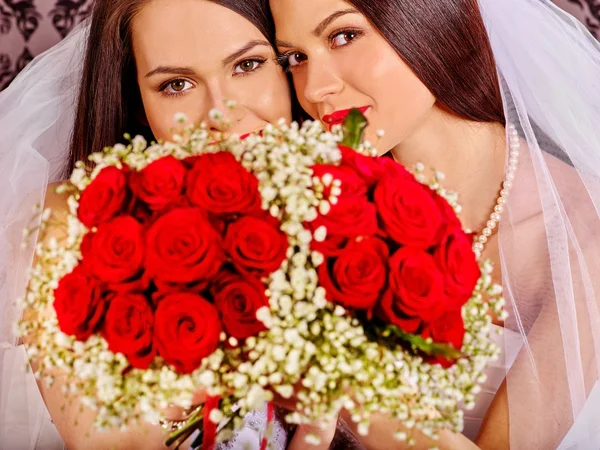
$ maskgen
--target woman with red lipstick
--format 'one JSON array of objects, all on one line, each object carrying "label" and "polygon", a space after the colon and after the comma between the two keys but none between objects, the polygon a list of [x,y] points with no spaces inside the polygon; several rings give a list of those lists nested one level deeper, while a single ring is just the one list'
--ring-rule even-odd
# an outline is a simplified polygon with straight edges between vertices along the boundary
[{"label": "woman with red lipstick", "polygon": [[[258,15],[258,3],[224,0],[97,0],[91,20],[25,70],[0,96],[0,173],[5,181],[0,204],[0,439],[1,449],[164,449],[165,431],[158,425],[142,424],[125,432],[115,429],[100,433],[91,425],[95,413],[77,401],[65,404],[63,390],[67,389],[62,374],[57,371],[55,383],[39,382],[39,392],[32,373],[23,372],[27,359],[24,348],[13,339],[11,328],[20,311],[10,302],[25,292],[24,280],[19,276],[31,262],[32,255],[18,252],[23,227],[28,226],[35,201],[42,201],[47,182],[59,180],[73,169],[75,162],[121,140],[125,132],[144,134],[148,140],[158,139],[169,140],[175,113],[184,113],[192,123],[206,122],[216,132],[221,132],[222,122],[210,118],[209,110],[220,109],[231,126],[228,131],[242,134],[256,131],[282,118],[292,120],[290,87],[268,38],[272,33],[272,23]],[[304,449],[304,435],[309,432],[321,434],[323,445],[315,448],[328,448],[336,431],[335,423],[324,429],[301,425],[292,436],[280,421],[276,421],[271,441],[274,448]],[[256,412],[246,419],[250,425],[233,442],[223,447],[258,449],[267,426],[265,413]],[[68,207],[64,196],[55,194],[52,183],[47,191],[46,204],[55,214],[45,236],[61,241],[67,234],[63,213]],[[175,425],[186,417],[186,412],[171,409],[165,412],[166,426]],[[338,433],[334,444],[341,448],[349,448],[351,441]],[[237,102],[234,110],[227,107],[228,99]]]},{"label": "woman with red lipstick", "polygon": [[[276,43],[281,62],[290,71],[300,104],[308,114],[330,126],[340,123],[349,108],[360,107],[368,119],[367,138],[408,168],[419,162],[446,174],[445,187],[459,192],[464,226],[474,231],[474,251],[495,264],[497,281],[504,284],[508,318],[490,317],[494,327],[503,331],[501,359],[487,371],[487,381],[474,410],[464,412],[464,435],[441,435],[441,448],[600,449],[600,119],[600,47],[574,19],[543,0],[269,0],[270,9],[276,25]],[[383,417],[361,441],[370,449],[403,447],[391,437],[400,425]],[[416,447],[425,448],[437,444],[420,435]]]},{"label": "woman with red lipstick", "polygon": [[[352,109],[343,109],[345,110],[340,110],[332,112],[331,114],[327,114],[322,117],[321,120],[324,124],[328,125],[330,129],[336,125],[341,125],[351,110]],[[366,112],[367,112],[369,108],[368,106],[356,107],[362,114],[366,116]]]}]

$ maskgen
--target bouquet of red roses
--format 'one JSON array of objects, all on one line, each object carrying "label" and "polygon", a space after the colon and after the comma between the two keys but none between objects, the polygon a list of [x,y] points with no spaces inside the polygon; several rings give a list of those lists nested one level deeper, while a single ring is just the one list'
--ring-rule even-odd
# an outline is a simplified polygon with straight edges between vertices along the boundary
[{"label": "bouquet of red roses", "polygon": [[180,159],[166,155],[136,172],[127,166],[104,167],[81,193],[77,214],[78,221],[88,229],[80,244],[81,258],[72,272],[61,278],[54,293],[54,306],[61,331],[82,341],[94,334],[100,334],[105,340],[110,351],[123,354],[134,368],[147,369],[157,356],[183,374],[191,373],[199,367],[202,360],[218,348],[222,331],[232,338],[242,340],[265,329],[256,316],[259,308],[269,308],[263,280],[280,267],[288,249],[287,235],[281,231],[279,220],[262,210],[257,178],[245,169],[229,152],[221,151]]},{"label": "bouquet of red roses", "polygon": [[[186,425],[173,433],[168,443],[181,443],[197,428],[203,429],[204,448],[210,448],[222,417],[241,416],[278,396],[297,399],[297,410],[286,417],[291,424],[334,416],[341,407],[349,408],[365,433],[371,413],[384,412],[435,437],[436,430],[462,428],[461,404],[473,404],[482,370],[498,350],[489,339],[489,308],[501,309],[500,290],[491,283],[490,266],[479,264],[451,204],[453,200],[435,180],[429,187],[392,160],[363,155],[347,146],[370,151],[361,141],[362,116],[349,115],[344,132],[325,132],[318,123],[269,126],[259,135],[232,136],[216,142],[205,127],[187,128],[171,142],[148,145],[141,137],[91,156],[94,168],[90,175],[81,162],[62,191],[71,192],[67,239],[60,243],[53,239],[40,247],[25,303],[38,309],[51,303],[56,314],[39,321],[21,323],[23,333],[37,334],[36,352],[44,355],[39,376],[57,368],[67,371],[72,392],[97,411],[98,428],[122,426],[139,419],[160,422],[162,410],[172,403],[190,409],[195,391],[205,389],[209,396],[206,405],[198,407]],[[227,439],[240,423],[239,418],[220,428],[219,439]]]},{"label": "bouquet of red roses", "polygon": [[325,288],[328,300],[353,312],[364,327],[373,333],[384,335],[388,345],[409,344],[416,349],[420,347],[431,356],[432,346],[417,337],[430,338],[433,343],[450,344],[450,348],[439,345],[432,360],[449,368],[460,353],[465,332],[461,309],[471,297],[481,273],[472,246],[472,238],[463,231],[455,212],[447,201],[434,190],[420,182],[402,166],[387,158],[376,159],[365,157],[346,147],[341,147],[342,157],[339,165],[321,164],[313,168],[316,175],[325,180],[337,180],[336,184],[329,183],[325,195],[338,188],[339,195],[331,210],[306,225],[319,239],[313,240],[313,248],[324,256],[324,263],[318,266],[319,283]]}]

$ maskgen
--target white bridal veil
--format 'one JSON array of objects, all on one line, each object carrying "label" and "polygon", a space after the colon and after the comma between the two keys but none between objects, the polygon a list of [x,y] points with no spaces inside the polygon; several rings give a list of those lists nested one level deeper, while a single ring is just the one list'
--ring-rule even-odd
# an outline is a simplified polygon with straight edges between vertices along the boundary
[{"label": "white bridal veil", "polygon": [[507,358],[519,354],[506,379],[509,413],[511,448],[529,449],[571,448],[584,450],[600,448],[600,261],[600,45],[581,24],[547,0],[479,0],[497,64],[507,119],[516,124],[523,142],[517,174],[499,231],[501,266],[509,317],[504,326],[522,333],[522,345],[506,349]]},{"label": "white bridal veil", "polygon": [[[600,154],[600,46],[578,22],[546,0],[478,0],[497,62],[507,119],[516,125],[522,140],[519,167],[499,231],[501,267],[509,317],[504,326],[522,334],[521,344],[506,348],[507,359],[519,353],[500,392],[508,398],[511,447],[517,449],[566,448],[584,450],[600,448]],[[84,23],[60,44],[34,60],[0,96],[0,382],[0,443],[10,431],[3,425],[19,387],[27,375],[15,369],[14,346],[18,345],[11,326],[22,314],[15,302],[25,292],[25,272],[32,262],[32,249],[20,248],[22,230],[30,224],[33,206],[43,200],[47,182],[56,180],[66,162],[88,24]],[[41,413],[33,408],[25,408],[18,420],[31,425],[33,434]]]},{"label": "white bridal veil", "polygon": [[[20,450],[38,448],[36,442],[49,422],[32,374],[25,372],[26,362],[25,353],[14,332],[14,324],[22,313],[16,300],[25,294],[27,268],[31,267],[34,247],[21,248],[24,228],[35,229],[41,217],[34,217],[34,206],[43,202],[48,182],[57,181],[66,162],[69,139],[72,127],[78,88],[83,62],[83,53],[88,29],[85,23],[59,44],[35,59],[0,95],[0,400],[0,449]],[[46,435],[41,448],[54,448],[48,440],[53,436]]]}]

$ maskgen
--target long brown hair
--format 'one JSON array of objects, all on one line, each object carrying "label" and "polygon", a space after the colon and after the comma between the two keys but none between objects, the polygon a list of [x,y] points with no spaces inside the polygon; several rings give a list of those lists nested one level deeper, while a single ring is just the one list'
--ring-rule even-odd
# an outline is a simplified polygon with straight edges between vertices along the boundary
[{"label": "long brown hair", "polygon": [[506,123],[494,57],[484,23],[476,0],[346,0],[362,13],[380,32],[433,94],[441,105],[458,116],[466,119],[483,122]]},{"label": "long brown hair", "polygon": [[[69,159],[64,171],[66,176],[73,170],[75,162],[81,160],[85,162],[90,154],[122,141],[124,133],[144,135],[148,141],[153,139],[151,129],[141,122],[143,108],[137,80],[131,40],[131,20],[147,0],[95,0],[85,52],[82,76],[69,152]],[[260,0],[209,0],[232,10],[253,23],[266,38],[270,39],[274,34],[274,27],[268,11],[260,7]]]}]

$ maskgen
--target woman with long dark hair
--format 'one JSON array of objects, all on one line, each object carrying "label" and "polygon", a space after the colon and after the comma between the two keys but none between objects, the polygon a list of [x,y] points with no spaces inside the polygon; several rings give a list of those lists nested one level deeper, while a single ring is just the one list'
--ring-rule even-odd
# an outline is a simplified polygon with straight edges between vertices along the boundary
[{"label": "woman with long dark hair", "polygon": [[[418,161],[445,174],[444,186],[458,192],[464,226],[474,232],[474,251],[495,264],[496,282],[503,283],[508,317],[489,317],[494,327],[505,334],[499,341],[503,356],[491,367],[474,411],[464,411],[465,435],[441,435],[442,448],[492,448],[539,449],[562,448],[588,449],[600,447],[600,127],[600,53],[598,43],[575,20],[545,0],[272,0],[263,3],[266,12],[269,5],[276,25],[276,45],[283,65],[292,75],[298,99],[305,111],[328,126],[340,123],[350,107],[362,107],[369,122],[367,136],[383,152],[411,168]],[[363,439],[368,448],[388,448],[395,430],[403,425],[383,418],[375,421],[368,436]],[[419,446],[436,444],[420,435]],[[386,133],[379,139],[378,129]]]},{"label": "woman with long dark hair", "polygon": [[[191,123],[206,122],[213,131],[220,132],[223,123],[211,120],[209,111],[214,108],[222,110],[230,131],[242,134],[256,131],[283,118],[291,122],[292,108],[290,86],[283,70],[277,63],[269,37],[273,34],[272,24],[255,3],[229,0],[96,0],[91,20],[46,54],[36,59],[0,97],[0,173],[7,182],[0,203],[0,311],[0,449],[101,449],[164,448],[165,433],[159,425],[142,424],[125,432],[115,430],[99,433],[93,426],[94,412],[75,399],[65,399],[64,373],[56,372],[53,384],[40,380],[41,398],[32,373],[23,371],[27,361],[24,349],[12,334],[12,324],[21,313],[14,301],[25,292],[25,270],[31,263],[31,250],[20,249],[22,230],[30,224],[33,203],[42,200],[47,183],[64,179],[74,167],[75,161],[87,161],[88,155],[121,141],[125,133],[144,135],[149,140],[170,140],[175,113],[184,113]],[[335,431],[335,424],[323,431],[316,427],[299,427],[293,437],[278,420],[272,442],[280,448],[304,448],[304,435],[309,432],[321,432],[326,449]],[[67,227],[63,214],[67,209],[66,198],[55,193],[52,184],[47,190],[45,203],[54,213],[44,238],[64,239]],[[264,419],[255,432],[238,435],[236,445],[258,449],[267,424]],[[186,418],[184,412],[178,409],[165,410],[166,424]],[[45,312],[25,311],[25,319]],[[227,101],[235,101],[235,108],[228,109]],[[39,356],[32,359],[33,367],[39,360]]]}]

